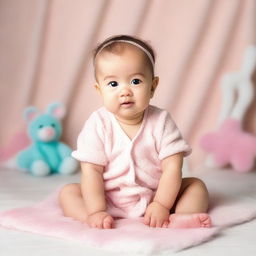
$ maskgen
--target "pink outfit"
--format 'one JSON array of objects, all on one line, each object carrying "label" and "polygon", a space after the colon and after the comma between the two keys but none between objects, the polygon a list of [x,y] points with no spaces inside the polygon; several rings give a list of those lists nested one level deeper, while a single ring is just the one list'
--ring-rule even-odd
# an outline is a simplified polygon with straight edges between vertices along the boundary
[{"label": "pink outfit", "polygon": [[156,191],[161,174],[161,160],[176,153],[183,152],[187,155],[192,151],[189,146],[183,139],[175,124],[167,111],[150,105],[145,111],[142,124],[136,136],[131,140],[122,129],[115,116],[104,108],[100,108],[92,114],[86,122],[78,138],[77,145],[77,150],[72,153],[73,157],[80,161],[93,163],[105,166],[105,170],[103,174],[105,185],[106,198],[108,205],[108,212],[114,217],[130,218],[143,216],[147,206],[152,200]]}]

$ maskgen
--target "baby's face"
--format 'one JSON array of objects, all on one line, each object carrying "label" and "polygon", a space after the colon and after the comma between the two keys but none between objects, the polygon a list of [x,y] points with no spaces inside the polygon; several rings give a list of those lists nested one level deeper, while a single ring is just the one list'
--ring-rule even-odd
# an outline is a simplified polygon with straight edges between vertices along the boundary
[{"label": "baby's face", "polygon": [[144,111],[148,106],[151,98],[153,97],[154,91],[158,83],[158,78],[156,77],[152,79],[152,72],[143,51],[134,46],[127,46],[120,54],[116,54],[109,52],[103,52],[98,55],[95,62],[95,65],[97,80],[96,88],[100,93],[103,99],[104,106],[115,115],[118,120],[125,123],[135,123],[132,121],[142,120]]}]

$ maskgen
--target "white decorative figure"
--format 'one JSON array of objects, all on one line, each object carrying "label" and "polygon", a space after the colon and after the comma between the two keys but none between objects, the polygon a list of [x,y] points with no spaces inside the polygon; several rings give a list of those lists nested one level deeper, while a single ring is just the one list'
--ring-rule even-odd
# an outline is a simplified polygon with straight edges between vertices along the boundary
[{"label": "white decorative figure", "polygon": [[[223,99],[223,103],[218,122],[218,132],[212,133],[207,135],[202,138],[201,144],[204,149],[213,155],[208,156],[206,160],[206,165],[212,167],[223,166],[229,162],[235,170],[242,172],[249,171],[253,165],[253,159],[256,155],[256,138],[252,135],[243,131],[242,129],[243,119],[247,110],[254,98],[254,91],[252,77],[256,67],[256,45],[250,46],[246,49],[241,68],[239,71],[227,74],[224,75],[221,84]],[[231,132],[233,137],[229,139]],[[226,147],[226,151],[222,150]]]},{"label": "white decorative figure", "polygon": [[251,46],[246,49],[243,61],[241,68],[238,72],[235,72],[224,75],[221,84],[222,93],[223,97],[223,103],[220,115],[218,124],[220,125],[225,120],[229,117],[237,120],[242,122],[245,114],[249,106],[252,102],[254,97],[254,90],[253,86],[252,77],[254,71],[256,67],[256,46]]}]

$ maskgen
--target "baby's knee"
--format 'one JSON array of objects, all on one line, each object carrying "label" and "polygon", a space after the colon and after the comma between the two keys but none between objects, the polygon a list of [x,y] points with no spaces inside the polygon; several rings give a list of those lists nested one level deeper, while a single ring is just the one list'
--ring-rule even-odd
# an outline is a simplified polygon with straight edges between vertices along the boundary
[{"label": "baby's knee", "polygon": [[67,197],[71,195],[81,195],[81,191],[80,184],[76,183],[70,183],[72,184],[68,184],[62,187],[62,189],[61,189],[59,194],[59,198],[61,201]]},{"label": "baby's knee", "polygon": [[205,184],[201,179],[197,178],[192,178],[192,182],[191,186],[193,187],[194,191],[204,195],[208,197],[208,192],[207,188]]},{"label": "baby's knee", "polygon": [[194,177],[192,178],[190,179],[192,179],[192,183],[196,186],[204,188],[207,186],[205,184],[201,179]]},{"label": "baby's knee", "polygon": [[207,188],[205,184],[201,179],[193,177],[194,178],[185,178],[184,181],[185,181],[184,184],[186,189],[193,190],[194,192],[198,192],[200,193],[205,192],[203,193],[208,193]]}]

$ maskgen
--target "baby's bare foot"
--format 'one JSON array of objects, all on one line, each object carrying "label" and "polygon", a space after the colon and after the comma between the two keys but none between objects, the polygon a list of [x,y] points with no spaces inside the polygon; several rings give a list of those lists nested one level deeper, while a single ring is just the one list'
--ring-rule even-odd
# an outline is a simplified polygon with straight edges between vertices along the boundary
[{"label": "baby's bare foot", "polygon": [[168,227],[171,228],[198,228],[202,227],[207,228],[211,227],[211,220],[209,215],[205,213],[196,213],[192,214],[172,214],[170,215],[169,220],[170,222]]}]

